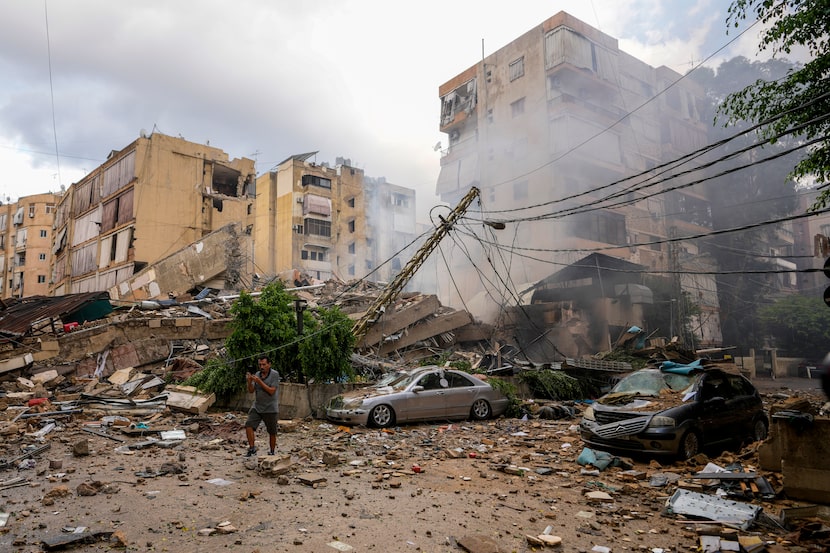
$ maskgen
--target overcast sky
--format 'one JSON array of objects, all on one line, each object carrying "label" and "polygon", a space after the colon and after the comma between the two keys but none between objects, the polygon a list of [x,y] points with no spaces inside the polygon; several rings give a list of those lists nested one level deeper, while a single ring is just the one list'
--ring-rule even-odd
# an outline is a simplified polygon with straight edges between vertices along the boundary
[{"label": "overcast sky", "polygon": [[[439,132],[438,86],[477,62],[487,56],[563,9],[619,40],[620,48],[654,66],[665,65],[683,73],[730,41],[725,22],[729,0],[567,0],[556,1],[426,0],[408,3],[376,0],[145,0],[136,3],[107,0],[0,0],[0,200],[66,188],[103,162],[108,152],[123,148],[137,138],[142,128],[221,148],[231,156],[255,158],[260,174],[292,154],[320,150],[316,161],[333,163],[338,155],[348,158],[369,175],[418,190],[419,215],[435,203],[434,193],[441,157],[432,147],[447,138]],[[757,32],[752,31],[714,57],[711,66],[740,53],[756,60]]]}]

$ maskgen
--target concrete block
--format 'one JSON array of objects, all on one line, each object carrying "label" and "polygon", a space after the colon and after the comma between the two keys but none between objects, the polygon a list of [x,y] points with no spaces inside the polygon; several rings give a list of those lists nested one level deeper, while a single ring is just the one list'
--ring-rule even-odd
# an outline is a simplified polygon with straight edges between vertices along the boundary
[{"label": "concrete block", "polygon": [[149,319],[148,322],[148,326],[151,328],[160,328],[162,325],[162,320],[160,319]]},{"label": "concrete block", "polygon": [[178,327],[188,327],[192,326],[192,319],[188,318],[176,318],[175,321],[175,326]]}]

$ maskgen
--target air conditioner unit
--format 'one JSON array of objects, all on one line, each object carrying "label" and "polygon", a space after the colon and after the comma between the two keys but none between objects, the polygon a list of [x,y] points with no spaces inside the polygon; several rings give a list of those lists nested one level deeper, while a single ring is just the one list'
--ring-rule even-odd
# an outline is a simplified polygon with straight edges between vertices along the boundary
[{"label": "air conditioner unit", "polygon": [[294,225],[293,224],[292,229],[294,232],[299,232],[301,229],[301,225]]},{"label": "air conditioner unit", "polygon": [[304,202],[304,198],[303,196],[299,196],[296,198],[296,202],[299,204],[303,204]]},{"label": "air conditioner unit", "polygon": [[450,130],[449,137],[451,141],[455,141],[459,139],[460,137],[460,132],[456,129],[455,129],[451,131]]}]

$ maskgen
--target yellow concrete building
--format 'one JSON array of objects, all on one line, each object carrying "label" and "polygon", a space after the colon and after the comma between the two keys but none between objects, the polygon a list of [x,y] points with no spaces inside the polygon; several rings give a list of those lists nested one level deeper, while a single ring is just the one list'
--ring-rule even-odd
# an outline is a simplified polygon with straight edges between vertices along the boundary
[{"label": "yellow concrete building", "polygon": [[0,206],[0,267],[3,277],[0,281],[0,297],[6,298],[42,295],[49,295],[50,254],[53,232],[53,223],[56,206],[62,195],[49,193],[20,197],[17,202]]},{"label": "yellow concrete building", "polygon": [[[237,222],[245,233],[251,233],[254,221],[254,160],[243,158],[230,160],[227,154],[220,149],[156,133],[143,135],[120,151],[113,151],[105,162],[67,190],[57,207],[55,215],[55,235],[52,247],[53,259],[49,281],[51,293],[55,295],[83,292],[110,290],[113,296],[131,295],[131,291],[118,288],[134,274],[228,224]],[[250,266],[238,271],[246,275],[251,273]]]},{"label": "yellow concrete building", "polygon": [[262,274],[276,274],[291,270],[297,270],[315,279],[326,280],[334,276],[346,281],[367,274],[366,209],[363,188],[364,171],[342,163],[333,168],[314,162],[315,152],[292,156],[280,163],[272,170],[259,176],[256,185],[256,221],[254,227],[254,264],[256,272]]}]

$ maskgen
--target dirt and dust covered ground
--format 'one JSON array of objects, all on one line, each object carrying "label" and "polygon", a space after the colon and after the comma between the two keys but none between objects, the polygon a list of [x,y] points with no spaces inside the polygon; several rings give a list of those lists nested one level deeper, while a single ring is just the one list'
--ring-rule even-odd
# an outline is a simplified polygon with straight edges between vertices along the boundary
[{"label": "dirt and dust covered ground", "polygon": [[[738,462],[747,470],[757,469],[757,443],[734,453],[712,453],[689,462],[664,463],[635,458],[633,466],[594,471],[575,462],[583,447],[575,427],[579,420],[501,419],[481,423],[463,422],[406,425],[386,431],[339,427],[320,420],[283,421],[275,457],[244,458],[244,412],[217,412],[196,416],[166,412],[149,425],[184,431],[185,439],[147,445],[149,435],[123,435],[88,413],[58,423],[42,442],[30,439],[29,446],[49,448],[37,455],[0,471],[0,513],[9,514],[0,534],[0,551],[31,552],[58,548],[55,541],[83,531],[91,543],[73,542],[64,549],[78,552],[111,550],[189,552],[227,551],[254,552],[293,551],[301,552],[368,551],[472,552],[585,551],[693,551],[698,547],[700,522],[664,513],[666,501],[678,486],[701,486],[690,476],[711,461],[723,467]],[[755,525],[741,535],[755,534],[770,544],[767,551],[810,551],[810,545],[793,545],[793,536],[773,527]],[[757,382],[770,402],[773,394],[819,398],[817,382],[798,379],[799,391],[781,381]],[[797,503],[784,498],[747,498],[772,515]],[[4,439],[0,460],[19,456],[23,444]],[[528,540],[548,532],[563,539],[559,546],[549,547]],[[676,475],[667,486],[652,486],[651,479],[656,473]],[[256,436],[260,453],[265,451],[267,436],[261,427]],[[780,474],[759,472],[780,489]]]}]

